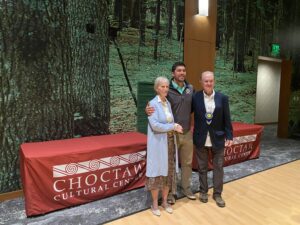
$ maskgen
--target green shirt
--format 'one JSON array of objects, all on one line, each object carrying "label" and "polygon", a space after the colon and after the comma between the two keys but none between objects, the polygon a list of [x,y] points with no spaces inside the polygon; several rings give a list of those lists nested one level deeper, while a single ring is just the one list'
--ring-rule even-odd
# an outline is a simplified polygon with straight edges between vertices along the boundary
[{"label": "green shirt", "polygon": [[186,87],[186,86],[185,82],[183,87],[179,86],[176,82],[172,80],[172,84],[175,89],[182,94],[183,94],[184,91]]}]

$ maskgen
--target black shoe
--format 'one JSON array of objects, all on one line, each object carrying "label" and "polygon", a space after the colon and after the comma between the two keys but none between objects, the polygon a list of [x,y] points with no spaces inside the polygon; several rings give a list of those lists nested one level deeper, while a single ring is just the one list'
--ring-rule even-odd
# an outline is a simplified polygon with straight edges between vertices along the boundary
[{"label": "black shoe", "polygon": [[225,207],[225,202],[222,198],[221,196],[213,196],[213,198],[216,202],[216,204],[220,207]]},{"label": "black shoe", "polygon": [[208,201],[208,194],[206,193],[200,193],[200,197],[199,200],[204,203],[207,203]]}]

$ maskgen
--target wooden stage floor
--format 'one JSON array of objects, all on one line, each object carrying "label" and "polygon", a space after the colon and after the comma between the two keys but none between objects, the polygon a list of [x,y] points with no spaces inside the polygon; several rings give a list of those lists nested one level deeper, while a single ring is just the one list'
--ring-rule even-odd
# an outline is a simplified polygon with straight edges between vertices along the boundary
[{"label": "wooden stage floor", "polygon": [[209,190],[209,200],[206,204],[199,201],[199,193],[197,193],[197,201],[192,201],[185,198],[178,200],[173,207],[175,213],[169,214],[160,207],[162,215],[159,217],[154,216],[149,209],[105,224],[114,225],[168,225],[250,225],[300,225],[300,159],[293,162],[274,168],[237,180],[225,184],[223,195],[226,204],[226,208],[219,208],[212,198],[212,189]]}]

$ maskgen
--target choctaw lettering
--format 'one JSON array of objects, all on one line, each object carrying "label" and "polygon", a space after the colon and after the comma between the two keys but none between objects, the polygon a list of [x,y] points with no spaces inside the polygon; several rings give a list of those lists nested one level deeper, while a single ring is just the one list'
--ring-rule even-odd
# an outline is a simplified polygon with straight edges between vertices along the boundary
[{"label": "choctaw lettering", "polygon": [[112,188],[119,189],[128,184],[134,180],[140,179],[143,175],[141,172],[145,162],[143,161],[130,167],[120,168],[115,168],[110,170],[106,170],[99,173],[93,173],[86,176],[87,177],[81,176],[64,179],[61,179],[54,181],[53,186],[54,191],[59,193],[52,198],[56,201],[66,200],[70,198],[82,196],[90,195],[106,191]]},{"label": "choctaw lettering", "polygon": [[250,155],[252,150],[253,150],[253,142],[249,143],[245,143],[237,145],[233,145],[230,147],[226,147],[225,150],[225,155],[224,157],[225,161],[232,160],[240,158],[249,156]]}]

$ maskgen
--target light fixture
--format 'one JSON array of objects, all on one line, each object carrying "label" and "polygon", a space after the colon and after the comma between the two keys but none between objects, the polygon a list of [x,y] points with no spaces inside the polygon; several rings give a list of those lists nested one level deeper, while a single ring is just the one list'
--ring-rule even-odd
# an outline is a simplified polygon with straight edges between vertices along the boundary
[{"label": "light fixture", "polygon": [[198,0],[198,15],[203,16],[208,16],[209,4],[209,0]]}]

